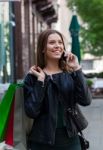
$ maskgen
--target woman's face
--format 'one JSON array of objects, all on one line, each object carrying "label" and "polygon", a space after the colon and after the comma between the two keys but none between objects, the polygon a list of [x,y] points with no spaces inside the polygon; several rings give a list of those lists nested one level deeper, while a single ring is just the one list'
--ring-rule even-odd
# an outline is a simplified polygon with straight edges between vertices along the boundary
[{"label": "woman's face", "polygon": [[46,57],[47,61],[49,59],[58,59],[59,60],[60,59],[62,54],[64,50],[64,45],[62,40],[59,34],[55,33],[52,34],[51,33],[48,37],[47,42],[47,48],[45,52]]}]

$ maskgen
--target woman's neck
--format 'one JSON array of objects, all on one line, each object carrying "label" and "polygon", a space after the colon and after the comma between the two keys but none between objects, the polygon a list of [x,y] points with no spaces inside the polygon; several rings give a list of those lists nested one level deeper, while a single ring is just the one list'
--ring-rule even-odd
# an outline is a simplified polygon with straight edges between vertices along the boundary
[{"label": "woman's neck", "polygon": [[61,72],[62,71],[59,66],[57,62],[53,61],[52,62],[48,62],[44,69],[43,69],[47,74],[51,74]]}]

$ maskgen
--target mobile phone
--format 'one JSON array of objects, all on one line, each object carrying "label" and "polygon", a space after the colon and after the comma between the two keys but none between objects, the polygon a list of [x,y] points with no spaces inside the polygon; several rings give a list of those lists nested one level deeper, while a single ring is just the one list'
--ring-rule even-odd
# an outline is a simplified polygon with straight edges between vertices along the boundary
[{"label": "mobile phone", "polygon": [[64,51],[61,57],[61,60],[62,58],[65,62],[66,60],[65,52]]}]

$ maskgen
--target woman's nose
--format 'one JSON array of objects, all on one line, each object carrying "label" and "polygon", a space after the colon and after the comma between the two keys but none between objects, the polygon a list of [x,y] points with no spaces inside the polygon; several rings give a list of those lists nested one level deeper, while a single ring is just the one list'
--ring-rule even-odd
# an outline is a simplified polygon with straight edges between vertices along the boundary
[{"label": "woman's nose", "polygon": [[60,45],[57,41],[55,44],[55,47],[60,47]]}]

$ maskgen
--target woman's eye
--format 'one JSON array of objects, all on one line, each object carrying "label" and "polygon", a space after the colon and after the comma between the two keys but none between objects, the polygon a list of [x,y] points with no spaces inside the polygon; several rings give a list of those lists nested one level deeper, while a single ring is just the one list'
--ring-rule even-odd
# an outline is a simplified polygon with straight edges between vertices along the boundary
[{"label": "woman's eye", "polygon": [[48,43],[53,44],[55,43],[55,41],[51,41]]},{"label": "woman's eye", "polygon": [[63,44],[63,42],[61,41],[59,41],[59,44]]},{"label": "woman's eye", "polygon": [[58,43],[59,44],[63,44],[63,42],[61,41],[55,42],[57,41],[49,41],[49,44],[54,44]]}]

